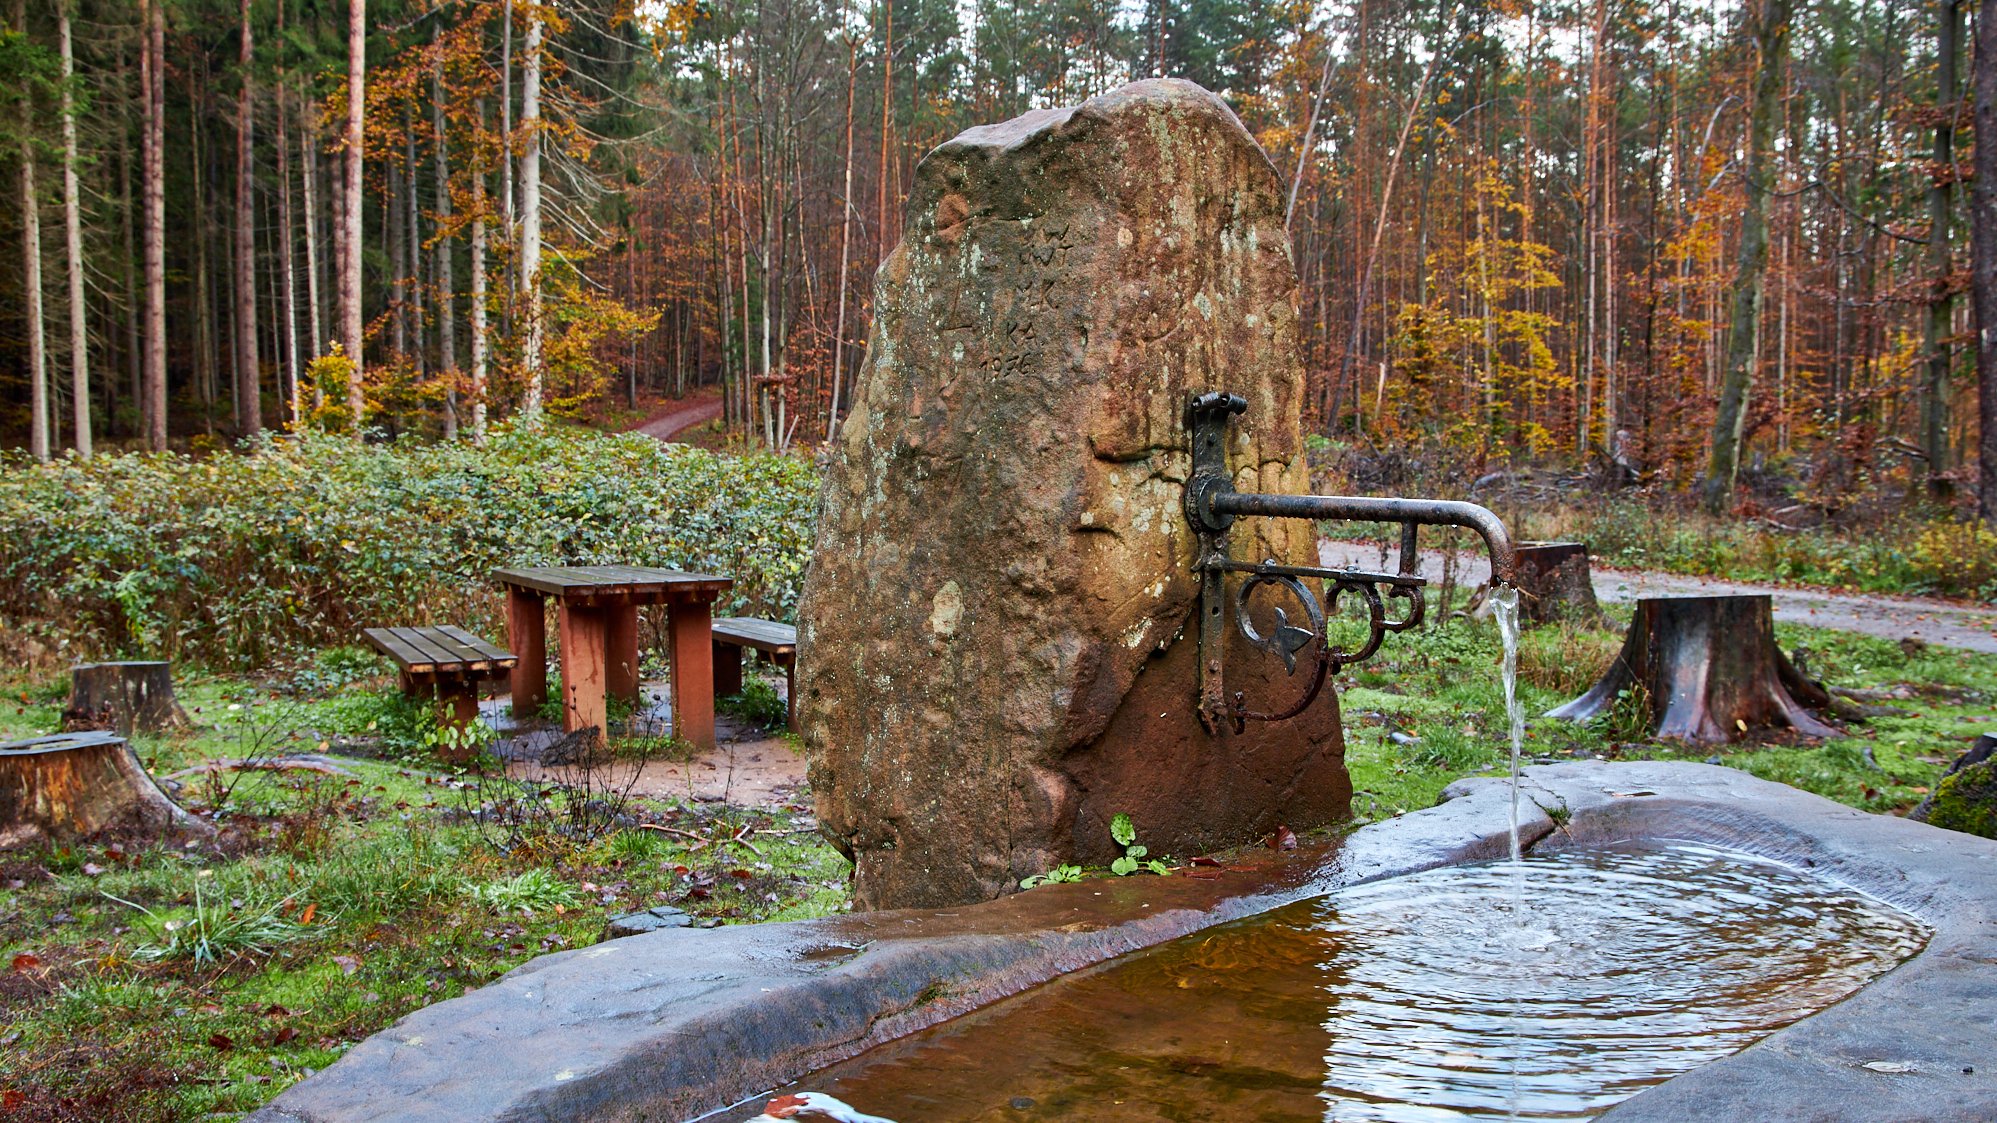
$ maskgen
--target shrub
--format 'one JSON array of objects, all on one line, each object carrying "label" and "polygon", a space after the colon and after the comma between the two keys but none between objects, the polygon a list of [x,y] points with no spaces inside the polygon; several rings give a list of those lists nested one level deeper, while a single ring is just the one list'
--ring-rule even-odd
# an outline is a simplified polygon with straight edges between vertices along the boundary
[{"label": "shrub", "polygon": [[632,434],[604,434],[555,426],[540,431],[500,428],[483,444],[369,443],[315,433],[257,440],[240,455],[123,454],[37,465],[17,455],[0,462],[0,613],[16,627],[66,640],[72,650],[185,658],[223,667],[258,667],[289,651],[351,642],[364,625],[449,622],[497,635],[504,608],[491,572],[503,566],[631,564],[717,572],[736,581],[718,610],[788,619],[794,611],[815,524],[816,473],[803,461],[775,455],[725,456]]}]

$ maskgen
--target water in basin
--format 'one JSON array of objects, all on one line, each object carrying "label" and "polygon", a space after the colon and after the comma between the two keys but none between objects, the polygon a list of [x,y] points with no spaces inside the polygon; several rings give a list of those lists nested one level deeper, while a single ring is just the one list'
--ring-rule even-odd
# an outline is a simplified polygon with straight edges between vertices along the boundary
[{"label": "water in basin", "polygon": [[1926,930],[1906,914],[1782,866],[1699,845],[1577,849],[1526,858],[1526,915],[1517,917],[1509,862],[1450,867],[1341,891],[1214,929],[1070,976],[815,1074],[796,1087],[829,1093],[864,1111],[908,1123],[1057,1120],[1410,1121],[1469,1118],[1585,1119],[1646,1087],[1738,1049],[1849,994],[1920,949]]}]

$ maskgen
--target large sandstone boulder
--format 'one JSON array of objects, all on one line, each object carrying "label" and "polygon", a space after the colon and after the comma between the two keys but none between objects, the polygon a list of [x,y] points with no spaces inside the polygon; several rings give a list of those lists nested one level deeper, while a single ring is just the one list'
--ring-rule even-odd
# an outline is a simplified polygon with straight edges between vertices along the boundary
[{"label": "large sandstone boulder", "polygon": [[[1064,861],[1104,864],[1117,854],[1107,824],[1127,812],[1152,854],[1185,855],[1346,816],[1350,801],[1336,701],[1329,689],[1303,718],[1210,733],[1197,718],[1194,538],[1180,507],[1190,457],[1181,412],[1195,391],[1230,390],[1251,402],[1228,454],[1241,490],[1307,491],[1298,420],[1302,393],[1292,268],[1276,171],[1224,102],[1190,82],[1137,82],[1081,105],[967,130],[921,163],[901,242],[877,273],[874,328],[854,407],[826,478],[816,551],[800,605],[799,718],[824,831],[854,860],[859,907],[937,906],[991,898]],[[1227,681],[1258,709],[1285,709],[1309,680],[1237,642]],[[1234,530],[1234,556],[1314,564],[1314,529],[1305,522],[1253,519]]]}]

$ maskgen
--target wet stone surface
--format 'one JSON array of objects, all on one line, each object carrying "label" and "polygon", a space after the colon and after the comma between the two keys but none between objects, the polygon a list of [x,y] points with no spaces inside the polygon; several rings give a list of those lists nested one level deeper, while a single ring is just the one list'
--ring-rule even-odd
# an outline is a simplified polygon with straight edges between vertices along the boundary
[{"label": "wet stone surface", "polygon": [[[1234,855],[1213,879],[1133,877],[1054,886],[974,906],[641,935],[540,958],[483,989],[410,1015],[253,1115],[257,1123],[345,1123],[362,1120],[689,1120],[728,1107],[868,1050],[1121,955],[1372,882],[1391,903],[1394,878],[1504,854],[1509,793],[1504,782],[1478,778],[1453,785],[1442,805],[1361,829],[1339,842]],[[1997,1117],[1997,1066],[1989,1063],[1989,1027],[1997,1025],[1997,843],[1897,818],[1871,815],[1727,768],[1690,764],[1585,762],[1527,769],[1522,834],[1535,854],[1661,839],[1743,852],[1873,896],[1933,928],[1924,950],[1839,1002],[1732,1054],[1639,1092],[1600,1116],[1612,1123],[1682,1123],[1686,1120],[1989,1120]],[[1722,924],[1754,920],[1751,901],[1713,913]],[[990,1102],[1034,1094],[993,1086]]]}]

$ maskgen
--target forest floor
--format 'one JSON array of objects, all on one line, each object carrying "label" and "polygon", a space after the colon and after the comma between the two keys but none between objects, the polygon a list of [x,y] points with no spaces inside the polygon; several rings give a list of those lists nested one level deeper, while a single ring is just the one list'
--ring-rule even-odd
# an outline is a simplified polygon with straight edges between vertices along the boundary
[{"label": "forest floor", "polygon": [[[1997,654],[1997,608],[1970,602],[1931,597],[1841,592],[1810,587],[1734,581],[1710,577],[1612,568],[1596,565],[1591,572],[1597,598],[1604,604],[1625,604],[1647,597],[1769,594],[1775,620],[1893,639],[1905,639],[1986,654]],[[1377,568],[1394,564],[1391,550],[1383,557],[1379,543],[1324,539],[1319,544],[1320,565]],[[1454,556],[1454,586],[1470,590],[1489,580],[1489,558],[1480,550],[1463,549]],[[1421,573],[1437,584],[1447,561],[1444,550],[1422,550]]]},{"label": "forest floor", "polygon": [[[312,752],[346,774],[294,771],[185,774],[173,794],[220,829],[215,841],[191,845],[127,841],[13,851],[0,860],[0,1119],[188,1120],[246,1113],[413,1009],[480,986],[540,954],[597,941],[607,919],[658,904],[680,907],[700,925],[802,919],[848,908],[847,863],[817,835],[800,754],[781,723],[776,683],[751,678],[713,753],[696,753],[651,731],[657,704],[626,716],[617,755],[590,776],[536,758],[527,726],[487,710],[508,741],[485,770],[446,769],[427,754],[422,713],[402,701],[387,670],[365,654],[338,648],[282,680],[183,675],[189,729],[135,741],[142,760],[161,777],[216,759]],[[1712,760],[1875,812],[1905,813],[1981,730],[1997,728],[1997,659],[1780,620],[1775,631],[1785,649],[1808,646],[1814,675],[1888,699],[1892,710],[1825,742],[1787,738],[1714,748],[1658,742],[1611,719],[1583,725],[1532,719],[1525,752],[1535,762],[1582,758]],[[1501,774],[1507,763],[1497,637],[1490,623],[1457,617],[1391,639],[1374,659],[1339,676],[1355,822],[1381,819],[1433,804],[1444,786],[1463,775]],[[1629,607],[1611,603],[1603,626],[1530,629],[1520,650],[1521,698],[1534,716],[1584,691],[1619,648]],[[14,671],[0,679],[0,739],[38,735],[59,726],[65,681]]]}]

